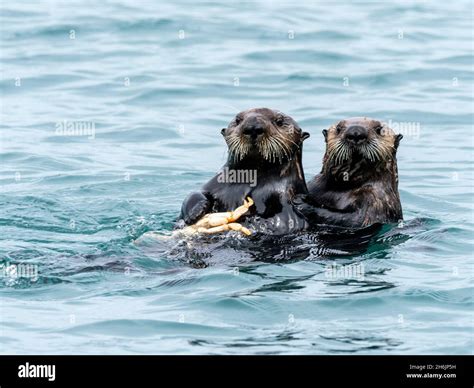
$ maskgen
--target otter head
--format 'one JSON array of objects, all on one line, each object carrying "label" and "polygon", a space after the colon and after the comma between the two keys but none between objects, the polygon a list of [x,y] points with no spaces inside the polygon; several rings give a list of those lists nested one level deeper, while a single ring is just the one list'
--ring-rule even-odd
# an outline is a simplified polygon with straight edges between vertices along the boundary
[{"label": "otter head", "polygon": [[302,130],[298,125],[291,117],[280,112],[266,108],[256,108],[240,112],[230,123],[227,128],[223,128],[221,132],[225,138],[229,151],[229,161],[233,163],[245,160],[258,161],[264,161],[276,164],[282,164],[297,157],[301,157],[301,148],[302,142],[310,135]]},{"label": "otter head", "polygon": [[378,173],[396,168],[396,153],[399,143],[403,136],[395,134],[393,130],[380,121],[363,117],[344,119],[323,132],[327,144],[323,164],[323,172],[337,178],[342,174],[349,180],[360,182]]}]

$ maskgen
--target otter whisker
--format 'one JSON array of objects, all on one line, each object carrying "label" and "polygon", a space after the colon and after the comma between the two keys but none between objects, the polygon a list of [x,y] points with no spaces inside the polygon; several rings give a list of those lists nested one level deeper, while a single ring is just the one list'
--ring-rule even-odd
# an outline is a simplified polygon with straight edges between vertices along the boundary
[{"label": "otter whisker", "polygon": [[271,160],[272,154],[272,150],[273,146],[271,142],[271,139],[267,138],[265,138],[263,142],[262,140],[261,147],[258,148],[260,148],[263,155],[266,160]]},{"label": "otter whisker", "polygon": [[382,160],[383,158],[383,152],[381,148],[381,145],[376,141],[371,141],[370,144],[371,150],[374,156],[374,161],[377,160]]},{"label": "otter whisker", "polygon": [[291,143],[297,147],[297,149],[300,149],[300,145],[298,144],[288,137],[281,135],[279,135],[282,139],[283,140],[285,145],[289,148],[289,144],[288,146],[287,143]]},{"label": "otter whisker", "polygon": [[258,146],[261,153],[264,158],[265,159],[271,161],[273,160],[274,146],[271,138],[267,137],[266,136]]},{"label": "otter whisker", "polygon": [[352,153],[352,149],[349,147],[343,142],[339,140],[338,140],[334,147],[333,146],[332,151],[330,155],[330,160],[331,160],[337,165],[341,164],[346,160],[347,160]]},{"label": "otter whisker", "polygon": [[266,146],[264,154],[265,159],[269,160],[269,161],[273,162],[274,148],[273,142],[271,138],[267,138],[265,144]]},{"label": "otter whisker", "polygon": [[342,144],[340,141],[337,141],[334,145],[330,144],[328,144],[328,159],[330,160],[334,159],[337,155]]},{"label": "otter whisker", "polygon": [[375,161],[375,156],[374,151],[372,147],[372,145],[369,141],[369,143],[365,143],[361,148],[361,153],[371,161]]},{"label": "otter whisker", "polygon": [[380,155],[376,143],[371,142],[369,146],[369,153],[370,151],[371,160],[375,162],[376,161],[380,159]]},{"label": "otter whisker", "polygon": [[230,157],[235,161],[238,161],[243,159],[248,152],[250,148],[248,144],[242,142],[241,138],[238,136],[233,135],[227,137],[226,140],[228,147]]},{"label": "otter whisker", "polygon": [[291,150],[287,143],[288,139],[287,139],[284,137],[279,135],[274,138],[275,141],[278,145],[281,150],[285,155],[287,159],[290,159]]},{"label": "otter whisker", "polygon": [[281,139],[277,136],[275,137],[274,138],[274,142],[275,146],[276,156],[278,156],[279,162],[281,163],[283,159],[283,155],[284,156],[288,157],[287,150],[286,152],[286,148],[283,144]]},{"label": "otter whisker", "polygon": [[287,139],[280,135],[275,135],[273,136],[265,137],[258,145],[260,151],[263,157],[267,160],[271,162],[275,162],[278,160],[281,164],[284,157],[291,160],[291,149],[287,143]]}]

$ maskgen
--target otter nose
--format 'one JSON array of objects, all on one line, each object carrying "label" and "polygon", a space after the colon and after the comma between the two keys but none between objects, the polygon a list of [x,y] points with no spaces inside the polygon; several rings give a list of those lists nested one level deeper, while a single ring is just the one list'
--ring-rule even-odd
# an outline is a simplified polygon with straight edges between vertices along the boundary
[{"label": "otter nose", "polygon": [[259,136],[263,134],[265,130],[265,125],[256,118],[251,118],[246,122],[244,127],[242,131],[243,134],[250,137],[254,140]]},{"label": "otter nose", "polygon": [[357,125],[353,125],[348,128],[345,135],[346,139],[356,144],[360,143],[366,140],[368,135],[367,129],[365,127]]}]

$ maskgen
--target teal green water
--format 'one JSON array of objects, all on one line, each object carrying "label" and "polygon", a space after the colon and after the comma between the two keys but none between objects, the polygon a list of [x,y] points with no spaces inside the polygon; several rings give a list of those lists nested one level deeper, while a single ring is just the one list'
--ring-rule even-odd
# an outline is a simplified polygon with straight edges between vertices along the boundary
[{"label": "teal green water", "polygon": [[[244,2],[240,4],[133,2],[54,1],[29,3],[5,2],[1,4],[1,129],[0,256],[1,262],[0,353],[161,354],[408,354],[470,354],[473,348],[473,119],[472,3],[344,2]],[[225,144],[219,132],[238,111],[257,106],[273,107],[291,115],[313,136],[305,143],[304,166],[308,178],[320,170],[324,146],[321,130],[343,117],[365,115],[388,121],[406,133],[399,150],[400,191],[406,224],[384,229],[364,245],[340,249],[326,250],[319,235],[268,245],[232,237],[186,246],[179,242],[133,244],[147,231],[171,232],[183,198],[211,177],[226,160]],[[363,273],[341,275],[330,268],[363,268]],[[71,136],[62,130],[65,121],[77,126]],[[20,266],[38,271],[37,277],[19,273]],[[206,268],[193,264],[198,256]]]}]

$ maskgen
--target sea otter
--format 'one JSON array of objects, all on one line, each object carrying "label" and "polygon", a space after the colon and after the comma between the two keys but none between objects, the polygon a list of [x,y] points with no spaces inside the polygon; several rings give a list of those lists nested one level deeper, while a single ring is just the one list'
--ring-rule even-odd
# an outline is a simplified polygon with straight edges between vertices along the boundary
[{"label": "sea otter", "polygon": [[296,209],[303,214],[311,226],[323,224],[347,227],[363,227],[378,223],[391,223],[400,221],[403,217],[398,188],[398,175],[396,154],[399,143],[403,136],[395,133],[391,128],[377,120],[363,117],[356,117],[343,120],[323,132],[326,143],[326,149],[321,173],[313,178],[308,185],[309,195],[298,196],[294,203]]},{"label": "sea otter", "polygon": [[302,165],[302,143],[309,135],[289,116],[278,111],[266,108],[254,108],[239,113],[221,132],[228,146],[228,159],[221,171],[202,187],[200,191],[191,193],[185,200],[182,206],[180,218],[188,225],[194,224],[208,213],[227,212],[240,206],[247,197],[254,201],[250,204],[246,202],[247,209],[242,214],[241,221],[253,231],[278,235],[301,230],[307,227],[305,219],[293,209],[292,202],[295,195],[308,193]]}]

